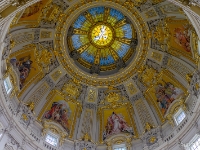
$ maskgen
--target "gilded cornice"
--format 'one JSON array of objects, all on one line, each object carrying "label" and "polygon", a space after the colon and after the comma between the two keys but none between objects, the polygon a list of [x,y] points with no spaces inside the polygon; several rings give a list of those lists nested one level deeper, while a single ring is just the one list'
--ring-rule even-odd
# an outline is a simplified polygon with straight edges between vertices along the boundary
[{"label": "gilded cornice", "polygon": [[[133,8],[132,9],[130,8],[122,2],[110,1],[106,1],[102,4],[101,2],[93,2],[88,6],[86,2],[82,2],[73,6],[67,10],[66,10],[65,14],[59,17],[57,27],[56,25],[55,38],[55,51],[54,51],[57,56],[59,61],[70,75],[81,82],[82,82],[88,85],[99,86],[111,85],[115,85],[120,83],[130,78],[143,64],[145,60],[148,48],[149,48],[149,39],[145,36],[148,32],[148,30],[147,26],[145,22],[142,18],[137,10]],[[116,74],[104,77],[104,76],[99,77],[99,76],[92,75],[88,73],[84,72],[77,67],[66,51],[68,51],[68,48],[66,46],[66,37],[69,26],[73,20],[73,18],[80,14],[78,14],[78,13],[87,9],[96,6],[100,6],[98,5],[108,6],[119,9],[123,14],[128,15],[137,30],[138,36],[140,42],[136,50],[136,55],[131,64],[124,69],[121,70],[117,73]],[[79,11],[75,10],[79,9]]]}]

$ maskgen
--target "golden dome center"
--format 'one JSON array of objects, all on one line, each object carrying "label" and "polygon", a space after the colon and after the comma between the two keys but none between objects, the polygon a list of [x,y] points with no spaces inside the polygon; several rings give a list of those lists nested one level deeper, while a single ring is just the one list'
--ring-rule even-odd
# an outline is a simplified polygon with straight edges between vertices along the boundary
[{"label": "golden dome center", "polygon": [[111,42],[113,38],[113,33],[111,29],[111,28],[106,25],[99,25],[95,26],[92,30],[91,34],[91,38],[93,43],[99,46],[105,46]]}]

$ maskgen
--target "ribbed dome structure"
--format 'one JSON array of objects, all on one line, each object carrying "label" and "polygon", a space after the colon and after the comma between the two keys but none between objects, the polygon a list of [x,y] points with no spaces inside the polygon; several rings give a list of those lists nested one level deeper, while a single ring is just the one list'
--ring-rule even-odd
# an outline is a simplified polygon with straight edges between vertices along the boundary
[{"label": "ribbed dome structure", "polygon": [[0,150],[137,150],[199,150],[200,128],[199,109],[200,79],[199,64],[200,48],[199,41],[200,5],[199,1],[151,0],[116,1],[60,0],[15,0],[11,1],[3,0],[0,4],[0,47],[1,51],[0,122]]}]

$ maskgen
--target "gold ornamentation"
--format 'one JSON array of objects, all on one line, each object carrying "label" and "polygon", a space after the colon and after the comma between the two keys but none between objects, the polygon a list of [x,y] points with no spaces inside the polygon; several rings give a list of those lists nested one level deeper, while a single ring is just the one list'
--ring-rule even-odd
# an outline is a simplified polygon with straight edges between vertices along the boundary
[{"label": "gold ornamentation", "polygon": [[23,113],[22,116],[21,116],[24,121],[28,121],[28,116],[27,115]]},{"label": "gold ornamentation", "polygon": [[94,89],[90,89],[89,91],[88,98],[88,102],[95,102],[96,95],[96,91]]},{"label": "gold ornamentation", "polygon": [[[154,122],[145,104],[142,99],[140,99],[135,102],[135,106],[139,116],[140,120],[141,123],[144,129],[148,126],[147,125],[154,124]],[[148,124],[147,123],[148,121]]]},{"label": "gold ornamentation", "polygon": [[151,57],[156,60],[160,62],[162,59],[162,54],[161,54],[157,52],[152,52]]},{"label": "gold ornamentation", "polygon": [[156,139],[155,135],[154,137],[153,135],[151,138],[150,136],[149,142],[151,143],[155,143]]},{"label": "gold ornamentation", "polygon": [[[72,62],[71,64],[71,59],[66,56],[66,45],[64,45],[63,39],[64,34],[59,34],[64,31],[68,28],[68,23],[67,25],[66,20],[68,20],[70,16],[69,14],[73,14],[79,7],[85,7],[83,6],[88,4],[84,1],[81,6],[79,5],[72,7],[65,12],[67,15],[66,14],[63,18],[59,18],[61,19],[59,24],[57,25],[56,30],[56,35],[58,34],[58,36],[56,36],[55,46],[56,47],[55,52],[57,54],[61,64],[73,78],[75,78],[88,85],[97,86],[113,85],[118,84],[124,81],[129,79],[143,64],[143,62],[147,53],[146,49],[148,49],[149,43],[147,38],[144,38],[145,42],[146,43],[140,46],[139,47],[137,57],[134,61],[136,63],[131,63],[131,65],[124,70],[123,73],[117,74],[108,78],[99,78],[97,75],[96,77],[92,75],[86,74],[78,69],[74,69],[74,66]],[[140,36],[143,37],[148,31],[145,22],[135,9],[130,9],[129,6],[131,5],[124,5],[124,8],[128,10],[134,16],[135,16],[134,22],[139,30],[140,29],[141,29]],[[109,1],[109,3],[118,4],[116,5],[121,5],[121,4],[115,1],[111,2]],[[87,66],[87,64],[83,64],[83,66]],[[108,1],[105,1],[105,3],[108,3]],[[78,60],[81,61],[81,60],[82,59]]]},{"label": "gold ornamentation", "polygon": [[52,32],[50,31],[41,31],[40,37],[41,39],[50,38],[52,37]]},{"label": "gold ornamentation", "polygon": [[[65,93],[61,92],[57,90],[52,90],[48,95],[46,99],[47,99],[45,104],[43,105],[47,107],[44,107],[43,108],[40,112],[37,119],[38,119],[40,122],[44,113],[47,109],[48,106],[52,104],[54,99],[54,96],[57,94],[62,95],[64,98],[65,96],[64,100],[66,101],[70,101],[75,104],[76,104],[75,110],[74,108],[75,113],[72,120],[71,121],[71,127],[68,137],[71,138],[73,137],[74,132],[76,124],[77,118],[79,118],[82,111],[82,107],[80,103],[78,102],[77,101],[77,100],[71,98],[67,99],[66,99]],[[62,131],[63,134],[67,133],[65,132],[67,131]],[[48,122],[48,120],[44,120],[47,122]],[[45,125],[44,128],[46,129]]]},{"label": "gold ornamentation", "polygon": [[60,78],[60,77],[62,73],[60,70],[55,71],[54,74],[53,72],[51,76],[55,82],[56,81]]},{"label": "gold ornamentation", "polygon": [[175,101],[173,105],[171,106],[170,107],[167,112],[165,116],[166,116],[167,119],[172,126],[174,126],[174,121],[173,117],[176,112],[181,108],[185,111],[187,111],[187,108],[184,100],[182,99],[178,99],[180,100]]},{"label": "gold ornamentation", "polygon": [[65,131],[65,130],[62,129],[60,125],[59,125],[54,122],[47,120],[46,119],[43,123],[42,135],[45,136],[49,130],[53,133],[57,135],[59,135],[60,138],[59,139],[60,146],[62,145],[67,135]]},{"label": "gold ornamentation", "polygon": [[86,141],[91,141],[91,139],[89,135],[88,134],[87,132],[83,137],[83,140]]},{"label": "gold ornamentation", "polygon": [[147,132],[150,131],[153,127],[150,123],[146,122],[145,127],[145,131],[143,132]]},{"label": "gold ornamentation", "polygon": [[137,91],[137,90],[134,85],[133,83],[129,83],[128,85],[127,83],[128,90],[131,95],[135,94]]},{"label": "gold ornamentation", "polygon": [[154,9],[152,9],[150,10],[145,13],[147,19],[148,18],[152,18],[157,16],[157,15]]},{"label": "gold ornamentation", "polygon": [[131,143],[132,139],[130,135],[118,134],[120,135],[116,135],[112,137],[111,137],[105,141],[107,146],[107,150],[112,150],[114,145],[116,145],[124,143],[126,147],[127,148],[129,148],[126,150],[131,150]]},{"label": "gold ornamentation", "polygon": [[29,102],[31,103],[27,104],[27,108],[28,107],[30,111],[34,113],[35,103],[33,102]]},{"label": "gold ornamentation", "polygon": [[[28,81],[27,80],[25,86],[24,84],[22,89],[18,94],[17,92],[18,99],[24,92],[25,91],[26,91],[29,86],[30,88],[30,86],[33,82],[37,82],[38,81],[42,78],[43,78],[44,74],[42,68],[38,65],[39,72],[33,77]],[[9,58],[7,59],[10,60],[12,58],[27,52],[30,51],[34,51],[35,54],[36,52],[36,45],[34,44],[28,44],[30,45],[26,45],[23,49],[10,54]],[[17,75],[16,76],[14,72],[15,77],[18,78]],[[17,80],[16,82],[18,82]]]},{"label": "gold ornamentation", "polygon": [[48,72],[49,68],[49,64],[51,64],[51,59],[53,55],[50,53],[52,52],[50,52],[46,49],[42,49],[44,50],[38,51],[37,50],[36,55],[37,59],[36,59],[38,64],[42,67],[45,72]]},{"label": "gold ornamentation", "polygon": [[186,73],[186,79],[188,82],[189,85],[191,81],[191,80],[193,76],[193,75],[188,73],[187,75]]},{"label": "gold ornamentation", "polygon": [[148,66],[144,67],[145,68],[140,76],[142,77],[140,77],[142,82],[147,86],[151,86],[154,82],[156,78],[157,72],[156,70],[150,67],[146,67]]},{"label": "gold ornamentation", "polygon": [[182,63],[172,58],[169,58],[168,61],[167,66],[174,70],[176,72],[184,79],[185,79],[189,84],[192,76],[191,72],[192,74],[192,70]]},{"label": "gold ornamentation", "polygon": [[107,45],[112,41],[113,37],[113,30],[112,32],[111,27],[108,26],[103,24],[101,24],[94,26],[94,27],[91,31],[91,39],[92,43],[93,43],[98,46],[103,46],[103,47]]},{"label": "gold ornamentation", "polygon": [[71,81],[65,84],[64,85],[62,88],[62,92],[65,93],[70,97],[77,98],[79,96],[80,92],[79,88],[80,90],[80,86],[76,84],[71,80]]},{"label": "gold ornamentation", "polygon": [[33,94],[29,97],[28,102],[32,102],[35,104],[36,108],[42,98],[47,92],[49,89],[49,85],[45,82],[44,82],[32,93]]},{"label": "gold ornamentation", "polygon": [[97,115],[98,113],[98,117],[100,121],[100,132],[99,137],[100,143],[103,143],[103,138],[102,140],[103,134],[102,136],[103,130],[103,117],[104,117],[103,113],[102,113],[104,109],[115,109],[123,107],[126,107],[127,109],[128,114],[131,116],[129,116],[131,123],[132,128],[133,126],[134,136],[134,137],[138,137],[138,134],[135,122],[134,123],[134,118],[133,113],[134,111],[131,103],[127,102],[127,103],[122,102],[124,103],[111,103],[107,105],[99,107],[98,110]]},{"label": "gold ornamentation", "polygon": [[200,88],[199,83],[196,83],[195,86],[196,90],[198,90]]}]

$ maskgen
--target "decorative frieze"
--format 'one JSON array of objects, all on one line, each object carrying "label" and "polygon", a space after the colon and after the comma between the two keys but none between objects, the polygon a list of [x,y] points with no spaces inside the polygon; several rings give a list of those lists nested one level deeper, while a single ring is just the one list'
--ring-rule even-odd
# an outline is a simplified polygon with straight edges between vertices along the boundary
[{"label": "decorative frieze", "polygon": [[168,62],[167,66],[171,69],[178,73],[183,79],[188,80],[186,79],[187,75],[187,74],[191,74],[192,72],[192,70],[190,69],[182,63],[181,62],[176,60],[172,58],[168,58]]},{"label": "decorative frieze", "polygon": [[28,102],[34,102],[36,106],[37,106],[42,98],[47,92],[50,88],[50,85],[52,85],[52,84],[48,84],[48,82],[43,82],[33,93],[30,97],[29,96]]},{"label": "decorative frieze", "polygon": [[144,129],[146,124],[147,123],[151,123],[149,124],[154,125],[154,122],[149,112],[149,111],[146,106],[142,99],[138,100],[134,103],[136,110],[138,113],[141,123],[143,126]]}]

